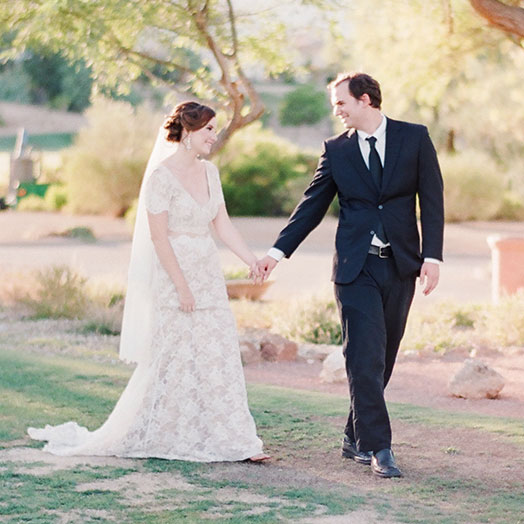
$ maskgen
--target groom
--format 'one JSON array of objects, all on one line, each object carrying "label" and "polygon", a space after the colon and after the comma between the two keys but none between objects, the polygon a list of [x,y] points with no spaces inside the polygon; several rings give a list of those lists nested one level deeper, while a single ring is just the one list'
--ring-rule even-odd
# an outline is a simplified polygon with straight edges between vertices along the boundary
[{"label": "groom", "polygon": [[[259,263],[259,268],[267,277],[283,256],[289,257],[309,233],[320,223],[334,197],[338,196],[340,208],[332,277],[342,325],[343,345],[350,396],[350,408],[341,454],[361,464],[370,464],[374,475],[385,478],[402,476],[391,450],[391,428],[384,397],[384,389],[390,378],[414,293],[416,277],[425,285],[423,293],[427,296],[438,284],[443,241],[443,184],[436,153],[425,126],[388,119],[381,112],[381,93],[379,83],[367,74],[340,74],[329,86],[334,112],[342,121],[348,131],[326,141],[313,179],[274,245]],[[421,243],[417,225],[416,204],[417,196],[420,204]]]}]

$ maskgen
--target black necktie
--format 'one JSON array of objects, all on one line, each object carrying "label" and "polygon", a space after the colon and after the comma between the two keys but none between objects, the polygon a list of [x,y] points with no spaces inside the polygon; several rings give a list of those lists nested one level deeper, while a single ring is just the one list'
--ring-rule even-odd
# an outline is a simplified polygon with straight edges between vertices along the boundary
[{"label": "black necktie", "polygon": [[369,171],[371,172],[373,179],[379,190],[381,189],[382,185],[382,164],[378,153],[375,146],[377,139],[373,136],[366,138],[368,142],[370,147],[369,158]]},{"label": "black necktie", "polygon": [[[382,176],[383,170],[380,158],[375,146],[377,140],[375,136],[371,136],[366,139],[370,145],[369,160],[369,170],[377,187],[380,191],[382,187]],[[376,234],[379,239],[385,243],[387,243],[387,237],[381,220],[379,218],[379,222],[376,227]]]}]

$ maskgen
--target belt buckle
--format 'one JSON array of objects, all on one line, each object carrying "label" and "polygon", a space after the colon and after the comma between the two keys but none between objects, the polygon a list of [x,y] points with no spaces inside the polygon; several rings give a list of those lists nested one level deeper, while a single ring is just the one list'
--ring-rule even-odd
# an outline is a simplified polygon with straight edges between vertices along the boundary
[{"label": "belt buckle", "polygon": [[384,251],[388,248],[387,247],[383,247],[379,246],[378,250],[378,254],[379,258],[383,259],[387,259],[389,257],[386,255],[382,255],[383,249]]}]

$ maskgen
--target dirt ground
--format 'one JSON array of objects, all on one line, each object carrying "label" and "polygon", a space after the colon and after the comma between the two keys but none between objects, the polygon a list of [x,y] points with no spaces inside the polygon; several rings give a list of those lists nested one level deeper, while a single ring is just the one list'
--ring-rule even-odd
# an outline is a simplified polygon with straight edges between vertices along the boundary
[{"label": "dirt ground", "polygon": [[[472,400],[453,397],[447,392],[447,384],[469,355],[456,352],[440,356],[434,356],[422,353],[418,355],[399,355],[392,378],[386,390],[386,399],[391,402],[404,403],[463,413],[474,413],[493,416],[502,416],[524,418],[524,348],[517,348],[507,353],[490,352],[476,356],[500,373],[507,381],[498,399],[488,399]],[[271,384],[284,387],[324,392],[348,397],[347,383],[330,384],[321,382],[319,378],[321,363],[292,362],[272,363],[248,365],[244,369],[247,382]]]}]

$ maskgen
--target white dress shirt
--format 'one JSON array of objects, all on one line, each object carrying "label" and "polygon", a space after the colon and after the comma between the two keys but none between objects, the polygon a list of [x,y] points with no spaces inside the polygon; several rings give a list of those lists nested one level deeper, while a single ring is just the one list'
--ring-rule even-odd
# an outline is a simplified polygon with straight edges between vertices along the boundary
[{"label": "white dress shirt", "polygon": [[[375,147],[380,158],[383,167],[384,166],[385,160],[386,136],[387,121],[386,117],[382,114],[382,121],[372,135],[360,130],[356,130],[360,151],[367,168],[369,169],[369,159],[370,147],[369,143],[366,139],[372,136],[376,138]],[[283,258],[285,254],[277,248],[271,247],[266,254],[278,261],[279,261]],[[389,246],[389,243],[384,244],[375,234],[372,239],[371,244],[377,246],[382,247]],[[440,259],[425,258],[424,261],[440,264]]]}]

